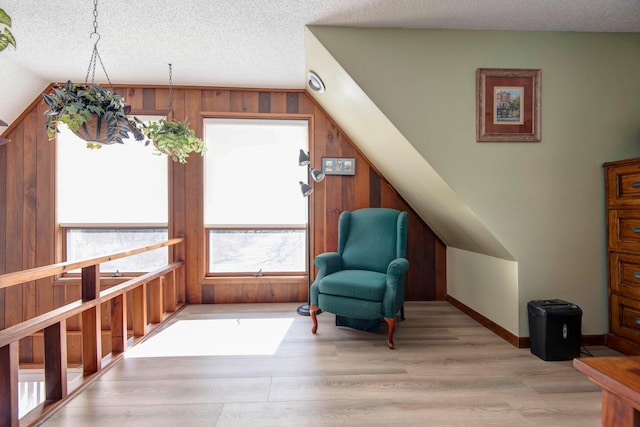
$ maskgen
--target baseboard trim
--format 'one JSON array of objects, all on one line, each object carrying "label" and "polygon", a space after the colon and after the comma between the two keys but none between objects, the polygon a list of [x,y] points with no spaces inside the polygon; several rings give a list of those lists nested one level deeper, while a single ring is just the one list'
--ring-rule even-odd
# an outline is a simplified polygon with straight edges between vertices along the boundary
[{"label": "baseboard trim", "polygon": [[[530,348],[531,346],[529,337],[519,337],[477,312],[449,295],[447,295],[446,300],[451,304],[488,329],[515,347],[520,348]],[[582,335],[581,343],[585,346],[589,346],[606,345],[604,333],[603,335]]]},{"label": "baseboard trim", "polygon": [[[488,329],[509,343],[518,348],[521,348],[520,338],[494,322],[457,300],[449,295],[447,295],[446,300],[451,304]],[[528,337],[525,338],[528,342]]]}]

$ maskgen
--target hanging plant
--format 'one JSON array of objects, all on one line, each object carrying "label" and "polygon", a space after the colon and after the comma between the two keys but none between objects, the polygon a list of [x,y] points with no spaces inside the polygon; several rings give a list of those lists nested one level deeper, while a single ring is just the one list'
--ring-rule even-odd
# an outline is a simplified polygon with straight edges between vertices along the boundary
[{"label": "hanging plant", "polygon": [[[110,86],[112,85],[101,58],[98,49],[99,42],[97,0],[94,0],[93,23],[94,31],[91,36],[96,38],[90,59],[84,85],[78,84],[73,84],[70,80],[63,86],[54,87],[51,94],[43,94],[44,101],[50,107],[45,113],[47,120],[45,127],[49,138],[53,139],[58,131],[57,127],[60,122],[65,123],[77,136],[87,141],[87,148],[99,148],[103,145],[122,143],[132,133],[136,140],[143,140],[144,136],[134,120],[127,117],[131,107],[126,105],[122,96],[118,94],[93,83],[97,63],[100,63]],[[91,74],[91,85],[87,82]]]},{"label": "hanging plant", "polygon": [[16,49],[16,43],[15,39],[13,35],[9,29],[11,26],[11,19],[9,15],[0,7],[0,28],[2,28],[2,32],[0,34],[0,51],[5,50],[9,45]]},{"label": "hanging plant", "polygon": [[154,144],[155,150],[155,154],[166,154],[174,161],[185,164],[190,153],[199,153],[203,156],[206,150],[205,142],[195,136],[194,130],[190,129],[186,118],[184,122],[172,121],[161,119],[156,122],[149,122],[145,124],[136,119],[141,126],[142,133]]},{"label": "hanging plant", "polygon": [[56,134],[59,130],[57,126],[60,122],[66,124],[73,133],[87,142],[87,148],[99,148],[103,145],[118,143],[123,143],[123,139],[129,138],[130,132],[136,140],[143,140],[144,136],[134,121],[127,116],[130,110],[130,106],[126,105],[121,95],[94,84],[87,85],[75,84],[68,80],[65,85],[60,87],[54,87],[51,94],[43,94],[43,99],[49,108],[45,113],[47,120],[45,126],[49,139],[54,139]]}]

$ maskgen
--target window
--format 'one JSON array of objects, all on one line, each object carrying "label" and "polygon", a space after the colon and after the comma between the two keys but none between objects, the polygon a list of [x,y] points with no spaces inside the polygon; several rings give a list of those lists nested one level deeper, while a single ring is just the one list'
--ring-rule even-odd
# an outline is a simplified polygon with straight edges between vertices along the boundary
[{"label": "window", "polygon": [[[168,169],[166,156],[153,156],[153,146],[131,139],[122,144],[116,144],[92,150],[86,148],[86,143],[62,125],[57,141],[57,220],[63,230],[66,260],[73,261],[140,247],[167,240],[168,204]],[[168,257],[167,247],[147,253],[106,263],[101,266],[102,272],[148,271],[166,264]],[[150,117],[139,117],[145,121],[155,119]]]},{"label": "window", "polygon": [[242,273],[246,274],[281,273],[302,273],[306,271],[306,249],[307,199],[301,196],[299,181],[307,181],[307,168],[298,166],[299,150],[308,146],[308,122],[304,120],[283,120],[210,118],[204,121],[204,132],[207,149],[205,156],[205,184],[204,215],[208,236],[208,272],[215,274]]}]

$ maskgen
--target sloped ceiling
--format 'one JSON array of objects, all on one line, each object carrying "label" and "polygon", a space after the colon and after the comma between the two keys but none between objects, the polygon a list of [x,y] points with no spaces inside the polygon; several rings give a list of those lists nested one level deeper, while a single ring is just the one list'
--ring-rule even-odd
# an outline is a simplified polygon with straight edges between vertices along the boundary
[{"label": "sloped ceiling", "polygon": [[315,27],[309,27],[306,32],[307,66],[319,74],[327,86],[327,91],[322,93],[310,92],[316,101],[337,120],[338,124],[355,140],[359,148],[373,163],[442,240],[449,246],[513,261],[513,257],[415,148],[374,103],[326,49],[314,34]]}]

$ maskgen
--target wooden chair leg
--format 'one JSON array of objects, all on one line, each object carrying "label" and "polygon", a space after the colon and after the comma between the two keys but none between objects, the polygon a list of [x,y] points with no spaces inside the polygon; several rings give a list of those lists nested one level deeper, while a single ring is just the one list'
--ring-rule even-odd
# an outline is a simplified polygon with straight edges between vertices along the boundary
[{"label": "wooden chair leg", "polygon": [[384,318],[384,319],[388,325],[388,346],[390,349],[394,349],[393,336],[394,331],[396,322],[395,318]]},{"label": "wooden chair leg", "polygon": [[310,306],[310,316],[312,320],[313,324],[312,329],[312,333],[315,334],[316,334],[317,330],[317,320],[316,315],[318,310],[318,306]]}]

